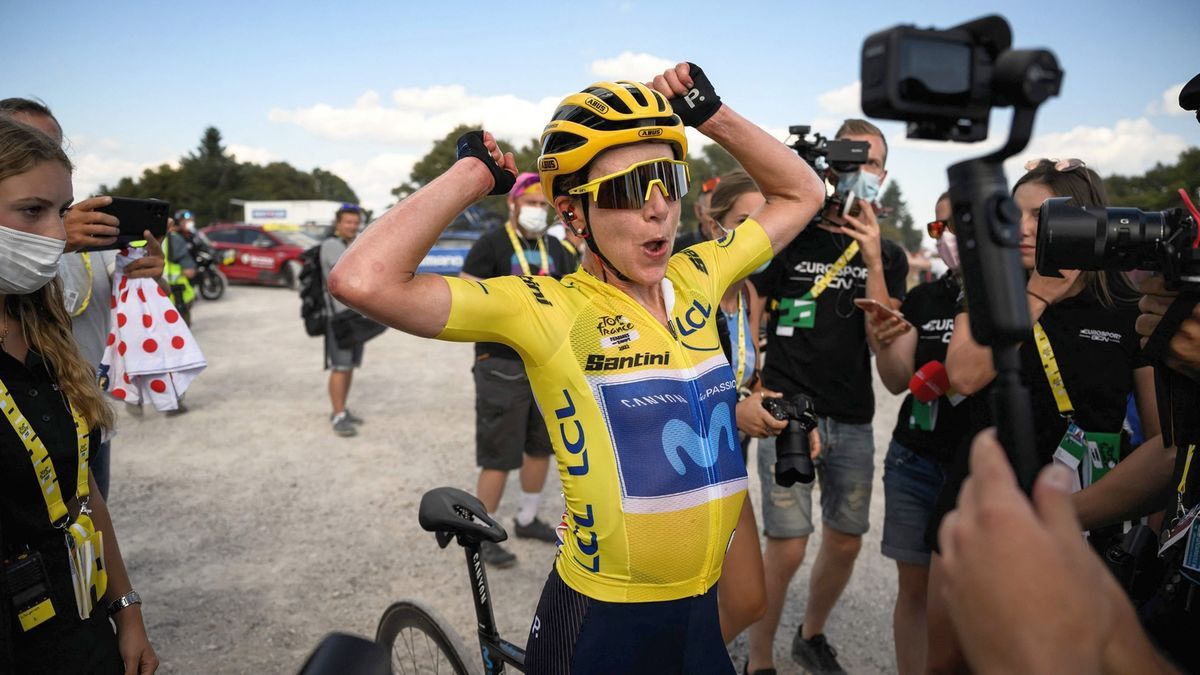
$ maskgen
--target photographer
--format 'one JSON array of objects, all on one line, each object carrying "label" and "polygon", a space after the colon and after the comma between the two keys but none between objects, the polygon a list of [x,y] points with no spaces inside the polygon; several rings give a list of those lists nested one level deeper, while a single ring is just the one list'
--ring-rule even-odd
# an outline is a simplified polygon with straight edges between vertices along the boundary
[{"label": "photographer", "polygon": [[[762,386],[790,398],[800,393],[812,399],[817,417],[821,451],[816,462],[825,530],[810,581],[804,622],[792,642],[792,657],[812,672],[843,672],[823,633],[825,623],[848,582],[867,527],[874,468],[874,437],[871,423],[875,408],[868,345],[878,348],[854,299],[869,298],[894,309],[905,295],[907,256],[898,245],[882,239],[871,201],[875,199],[886,173],[887,145],[881,130],[864,120],[846,120],[835,136],[870,144],[866,162],[859,169],[837,175],[837,199],[827,203],[824,214],[772,260],[766,271],[751,278],[762,298],[772,308]],[[768,606],[764,619],[751,627],[749,671],[773,668],[773,643],[790,581],[804,559],[809,535],[814,531],[811,483],[782,487],[775,483],[776,444],[772,436],[759,442],[758,468],[762,485],[764,531],[768,538],[764,559]],[[838,202],[858,197],[844,218]]]},{"label": "photographer", "polygon": [[[1121,272],[1062,271],[1062,278],[1047,277],[1034,271],[1039,211],[1043,202],[1052,197],[1069,197],[1075,206],[1103,207],[1107,203],[1099,176],[1078,159],[1056,160],[1041,159],[1027,163],[1027,173],[1017,181],[1012,193],[1021,213],[1021,261],[1030,274],[1027,289],[1028,308],[1035,325],[1033,338],[1020,346],[1021,378],[1030,389],[1035,435],[1033,444],[1042,464],[1061,462],[1076,472],[1075,491],[1100,481],[1094,490],[1104,490],[1117,483],[1099,479],[1130,453],[1129,440],[1122,431],[1128,395],[1133,392],[1148,439],[1159,435],[1152,370],[1142,359],[1134,327],[1137,296]],[[993,425],[988,387],[995,376],[990,349],[977,344],[970,333],[970,321],[964,309],[957,316],[945,364],[952,389],[972,396],[968,406],[973,431]],[[931,568],[929,616],[929,669],[934,672],[956,670],[962,660],[941,606],[940,561],[935,557]],[[965,446],[954,460],[939,501],[935,523],[952,507],[968,468]],[[1106,547],[1113,532],[1092,532],[1091,543],[1100,551]],[[1100,463],[1088,449],[1094,445]]]},{"label": "photographer", "polygon": [[952,212],[948,192],[939,197],[935,210],[936,219],[926,227],[949,271],[941,278],[911,288],[901,307],[903,320],[881,312],[868,312],[868,326],[881,346],[876,353],[876,363],[883,385],[894,394],[908,393],[901,406],[884,463],[885,512],[882,539],[882,555],[896,561],[899,585],[893,617],[893,630],[898,672],[903,675],[925,671],[926,627],[926,600],[931,552],[925,538],[928,523],[934,512],[948,463],[967,432],[968,419],[962,397],[948,390],[944,365],[960,289],[956,236],[948,228]]}]

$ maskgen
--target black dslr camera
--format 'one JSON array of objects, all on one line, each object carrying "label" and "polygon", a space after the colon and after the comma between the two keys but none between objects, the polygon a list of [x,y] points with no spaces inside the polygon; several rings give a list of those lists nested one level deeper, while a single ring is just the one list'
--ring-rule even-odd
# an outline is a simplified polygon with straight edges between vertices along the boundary
[{"label": "black dslr camera", "polygon": [[1051,198],[1041,205],[1035,266],[1042,275],[1059,276],[1058,270],[1141,270],[1161,272],[1167,287],[1173,290],[1200,291],[1200,233],[1197,216],[1185,192],[1181,192],[1186,206],[1157,212],[1149,212],[1134,208],[1085,208],[1068,205],[1069,198]]},{"label": "black dslr camera", "polygon": [[776,445],[777,460],[775,466],[775,482],[782,487],[789,487],[798,482],[807,484],[812,482],[815,477],[808,434],[818,425],[811,400],[803,394],[797,394],[789,398],[763,398],[762,405],[775,419],[788,422],[787,426],[778,437]]},{"label": "black dslr camera", "polygon": [[1020,381],[1019,345],[1033,330],[1025,296],[1026,276],[1020,261],[1020,211],[1011,197],[1002,166],[1003,161],[1021,151],[1029,142],[1038,105],[1059,92],[1063,74],[1053,53],[1046,50],[1013,50],[1010,25],[1002,17],[991,15],[944,30],[899,26],[870,35],[863,44],[861,65],[862,109],[869,116],[906,121],[908,138],[973,142],[986,139],[991,108],[1011,105],[1014,109],[1009,137],[1003,148],[989,155],[950,166],[947,173],[973,337],[978,343],[992,347],[996,376],[992,402],[994,419],[1001,422],[998,433],[1022,486],[1029,490],[1041,465],[1032,445],[1033,428],[1029,394]]}]

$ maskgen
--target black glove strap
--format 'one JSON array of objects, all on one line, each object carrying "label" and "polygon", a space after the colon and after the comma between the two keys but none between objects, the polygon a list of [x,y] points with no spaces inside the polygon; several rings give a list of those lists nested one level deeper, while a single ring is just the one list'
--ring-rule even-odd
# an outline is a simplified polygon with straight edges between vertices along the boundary
[{"label": "black glove strap", "polygon": [[488,195],[507,195],[515,183],[516,176],[512,173],[501,168],[494,160],[484,143],[482,131],[477,130],[464,133],[457,141],[457,159],[472,157],[478,159],[486,166],[492,175],[495,185]]},{"label": "black glove strap", "polygon": [[681,97],[669,99],[673,110],[687,126],[698,127],[715,114],[722,104],[711,83],[700,67],[693,63],[688,62],[693,85],[691,89]]}]

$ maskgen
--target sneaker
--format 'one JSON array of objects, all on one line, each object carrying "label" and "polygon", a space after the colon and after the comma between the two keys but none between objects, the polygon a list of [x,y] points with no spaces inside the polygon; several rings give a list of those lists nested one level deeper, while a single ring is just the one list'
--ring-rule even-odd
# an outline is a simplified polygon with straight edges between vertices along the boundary
[{"label": "sneaker", "polygon": [[345,411],[341,413],[335,414],[331,416],[331,422],[333,430],[337,435],[344,437],[349,437],[357,435],[357,430],[353,425]]},{"label": "sneaker", "polygon": [[491,567],[501,569],[513,566],[517,560],[517,556],[503,548],[499,544],[489,541],[481,541],[481,557],[484,563]]},{"label": "sneaker", "polygon": [[533,539],[556,544],[560,542],[554,528],[550,527],[547,523],[535,517],[532,521],[524,525],[520,524],[519,521],[514,520],[514,532],[517,537],[522,538]]},{"label": "sneaker", "polygon": [[846,675],[837,660],[837,652],[828,642],[823,634],[818,634],[807,640],[802,638],[802,624],[797,630],[792,643],[792,658],[798,664],[814,675]]},{"label": "sneaker", "polygon": [[364,419],[354,415],[348,408],[344,411],[347,418],[351,424],[356,425],[361,425],[364,423]]}]

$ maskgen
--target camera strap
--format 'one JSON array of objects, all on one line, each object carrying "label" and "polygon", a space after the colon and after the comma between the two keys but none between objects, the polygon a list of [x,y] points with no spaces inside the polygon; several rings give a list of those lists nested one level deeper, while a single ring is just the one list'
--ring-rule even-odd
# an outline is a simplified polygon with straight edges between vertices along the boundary
[{"label": "camera strap", "polygon": [[[504,225],[512,245],[519,264],[525,276],[531,276],[530,266],[525,255],[524,248],[519,239],[510,220]],[[548,275],[549,260],[544,240],[544,237],[538,237],[537,242],[538,250],[541,260],[540,264],[539,275]]]},{"label": "camera strap", "polygon": [[815,280],[813,286],[800,298],[783,298],[772,304],[772,310],[778,310],[777,316],[776,335],[792,336],[796,327],[811,328],[815,327],[816,300],[838,276],[860,249],[858,241],[853,239],[832,265],[820,276]]},{"label": "camera strap", "polygon": [[841,272],[854,256],[858,254],[860,248],[857,240],[853,240],[843,251],[839,257],[814,283],[813,287],[805,294],[804,299],[809,300],[814,300],[818,298]]}]

